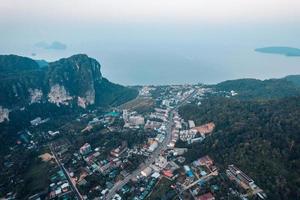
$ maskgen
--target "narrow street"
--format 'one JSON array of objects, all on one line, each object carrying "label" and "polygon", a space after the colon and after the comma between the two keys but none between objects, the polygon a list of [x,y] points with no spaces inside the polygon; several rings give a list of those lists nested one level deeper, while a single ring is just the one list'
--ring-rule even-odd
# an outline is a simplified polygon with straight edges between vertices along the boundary
[{"label": "narrow street", "polygon": [[75,194],[78,200],[83,200],[83,198],[79,191],[78,190],[75,184],[73,183],[69,174],[63,165],[57,157],[56,153],[53,149],[52,144],[49,145],[50,149],[50,150],[52,154],[53,155],[56,162],[65,175],[68,181],[70,186],[71,186],[72,190]]}]

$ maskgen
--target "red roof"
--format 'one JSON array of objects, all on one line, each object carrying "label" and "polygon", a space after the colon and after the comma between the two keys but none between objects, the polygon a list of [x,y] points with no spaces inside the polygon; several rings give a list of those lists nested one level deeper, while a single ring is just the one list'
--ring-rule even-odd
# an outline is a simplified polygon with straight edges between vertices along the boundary
[{"label": "red roof", "polygon": [[215,200],[214,196],[209,192],[210,193],[207,193],[203,195],[197,197],[197,200]]},{"label": "red roof", "polygon": [[214,129],[215,128],[215,124],[212,122],[210,123],[208,123],[201,126],[196,127],[192,128],[196,130],[200,133],[203,134],[207,135],[205,134],[210,134]]},{"label": "red roof", "polygon": [[173,173],[169,170],[165,170],[164,169],[163,174],[168,177],[172,177],[173,175]]}]

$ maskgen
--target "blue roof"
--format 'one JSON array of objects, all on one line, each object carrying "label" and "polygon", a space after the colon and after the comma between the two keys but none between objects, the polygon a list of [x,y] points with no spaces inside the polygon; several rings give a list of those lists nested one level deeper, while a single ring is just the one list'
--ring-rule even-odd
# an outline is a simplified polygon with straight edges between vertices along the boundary
[{"label": "blue roof", "polygon": [[187,176],[192,177],[194,177],[193,173],[191,172],[193,171],[188,171],[187,174]]},{"label": "blue roof", "polygon": [[121,113],[117,112],[112,111],[114,112],[110,112],[106,114],[105,115],[105,116],[109,116],[116,117],[120,115],[120,114]]}]

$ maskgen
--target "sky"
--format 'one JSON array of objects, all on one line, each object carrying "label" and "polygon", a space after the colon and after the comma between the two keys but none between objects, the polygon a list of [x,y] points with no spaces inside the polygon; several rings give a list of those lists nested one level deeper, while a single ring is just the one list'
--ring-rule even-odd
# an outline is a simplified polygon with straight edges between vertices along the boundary
[{"label": "sky", "polygon": [[290,74],[300,74],[300,57],[290,58],[282,56],[259,54],[253,49],[268,46],[288,46],[300,48],[300,0],[294,0],[47,0],[0,0],[0,54],[16,54],[50,61],[80,53],[85,53],[95,58],[101,63],[104,76],[115,82],[127,85],[144,84],[163,84],[186,83],[214,83],[229,79],[249,77],[263,79],[267,78],[280,77]]}]

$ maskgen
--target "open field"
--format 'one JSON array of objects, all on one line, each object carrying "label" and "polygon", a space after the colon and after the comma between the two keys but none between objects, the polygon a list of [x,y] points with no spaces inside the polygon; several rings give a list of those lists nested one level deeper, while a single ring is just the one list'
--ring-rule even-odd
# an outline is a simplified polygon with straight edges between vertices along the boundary
[{"label": "open field", "polygon": [[154,107],[154,100],[152,98],[148,97],[137,97],[137,98],[130,101],[118,107],[121,109],[125,109],[132,110],[136,111],[140,113],[144,113],[145,112],[153,109]]},{"label": "open field", "polygon": [[172,190],[170,186],[171,186],[172,182],[166,178],[162,177],[164,178],[161,178],[154,188],[152,192],[147,198],[147,200],[152,200],[169,199],[174,199],[176,194],[174,190]]}]

